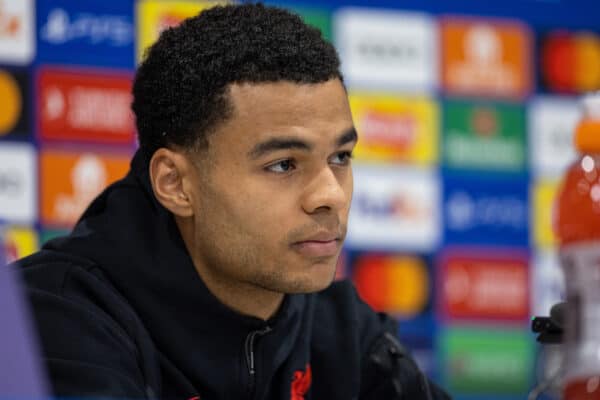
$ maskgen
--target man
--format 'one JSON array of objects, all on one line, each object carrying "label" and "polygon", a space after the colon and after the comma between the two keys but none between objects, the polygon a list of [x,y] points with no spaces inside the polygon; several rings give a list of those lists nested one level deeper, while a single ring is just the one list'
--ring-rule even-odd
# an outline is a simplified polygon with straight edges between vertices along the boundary
[{"label": "man", "polygon": [[215,7],[164,32],[147,54],[135,77],[132,107],[136,116],[140,145],[127,177],[106,189],[88,208],[70,236],[49,242],[41,252],[22,261],[53,387],[57,395],[133,398],[198,399],[421,399],[446,398],[446,394],[429,384],[392,335],[396,325],[361,302],[350,283],[331,284],[345,233],[353,183],[350,156],[357,140],[334,48],[322,39],[319,32],[285,10],[257,5]]}]

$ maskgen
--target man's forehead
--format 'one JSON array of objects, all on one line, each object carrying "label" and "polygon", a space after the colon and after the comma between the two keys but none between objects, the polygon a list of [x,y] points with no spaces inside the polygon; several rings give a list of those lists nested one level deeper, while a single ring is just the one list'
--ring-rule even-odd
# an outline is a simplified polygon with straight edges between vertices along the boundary
[{"label": "man's forehead", "polygon": [[296,83],[287,81],[260,83],[238,83],[230,85],[227,92],[230,109],[230,114],[210,137],[210,142],[217,142],[230,148],[243,146],[245,153],[261,142],[277,140],[284,141],[294,140],[316,145],[322,143],[335,145],[339,136],[354,128],[345,91],[340,81],[336,79],[321,83],[313,84]]},{"label": "man's forehead", "polygon": [[275,82],[243,82],[230,84],[227,89],[227,94],[235,115],[239,116],[256,114],[257,112],[272,108],[287,108],[298,109],[305,108],[316,101],[327,99],[328,107],[333,108],[331,101],[335,99],[339,103],[338,107],[347,105],[347,98],[345,90],[340,80],[336,78],[325,82],[313,83],[301,83],[283,80]]}]

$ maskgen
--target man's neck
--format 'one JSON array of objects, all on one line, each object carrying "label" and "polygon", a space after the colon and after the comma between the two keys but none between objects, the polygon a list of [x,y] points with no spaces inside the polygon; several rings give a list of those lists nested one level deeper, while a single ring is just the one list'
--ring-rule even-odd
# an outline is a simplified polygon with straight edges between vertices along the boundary
[{"label": "man's neck", "polygon": [[250,284],[237,282],[233,283],[223,279],[217,274],[200,263],[195,261],[192,257],[196,270],[211,293],[222,303],[231,309],[241,314],[258,318],[266,321],[276,313],[282,303],[284,298],[284,294],[263,289]]}]

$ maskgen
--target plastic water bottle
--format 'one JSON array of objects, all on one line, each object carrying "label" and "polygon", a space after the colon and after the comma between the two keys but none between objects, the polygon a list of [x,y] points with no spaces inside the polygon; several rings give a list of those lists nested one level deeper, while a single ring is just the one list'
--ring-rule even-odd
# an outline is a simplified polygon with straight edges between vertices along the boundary
[{"label": "plastic water bottle", "polygon": [[566,282],[567,309],[565,323],[565,370],[563,396],[563,400],[600,400],[600,93],[585,96],[582,102],[584,110],[583,116],[576,128],[574,142],[580,157],[568,169],[558,198],[556,228],[560,246],[560,258]]}]

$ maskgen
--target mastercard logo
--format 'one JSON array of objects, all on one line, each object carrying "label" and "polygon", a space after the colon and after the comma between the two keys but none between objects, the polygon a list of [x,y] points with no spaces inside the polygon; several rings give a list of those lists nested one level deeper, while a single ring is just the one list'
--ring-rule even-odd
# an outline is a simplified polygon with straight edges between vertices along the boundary
[{"label": "mastercard logo", "polygon": [[17,123],[22,110],[22,96],[17,82],[9,73],[0,70],[0,109],[3,109],[0,113],[0,136],[5,135],[12,131]]},{"label": "mastercard logo", "polygon": [[600,37],[594,33],[584,32],[574,34],[567,32],[561,31],[552,33],[545,38],[541,50],[541,61],[542,77],[545,85],[552,91],[572,93],[581,93],[600,89]]},{"label": "mastercard logo", "polygon": [[424,261],[416,257],[404,256],[378,256],[369,255],[358,258],[355,263],[353,277],[358,291],[362,299],[375,309],[406,318],[413,317],[422,312],[428,304],[430,292],[429,277]]}]

